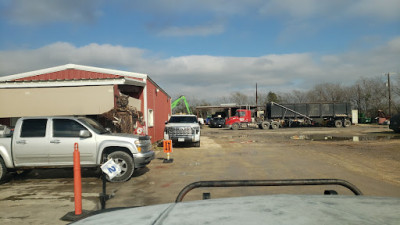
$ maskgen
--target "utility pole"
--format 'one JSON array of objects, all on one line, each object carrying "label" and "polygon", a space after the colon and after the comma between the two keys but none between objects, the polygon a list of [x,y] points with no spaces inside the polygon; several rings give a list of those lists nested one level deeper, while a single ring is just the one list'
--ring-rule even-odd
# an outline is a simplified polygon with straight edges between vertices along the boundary
[{"label": "utility pole", "polygon": [[258,111],[258,96],[257,83],[256,84],[256,111]]},{"label": "utility pole", "polygon": [[391,117],[391,94],[390,79],[390,73],[387,73],[387,81],[388,79],[387,83],[388,89],[389,105],[389,117]]},{"label": "utility pole", "polygon": [[359,83],[357,86],[358,100],[357,104],[358,106],[358,113],[361,113],[361,91]]}]

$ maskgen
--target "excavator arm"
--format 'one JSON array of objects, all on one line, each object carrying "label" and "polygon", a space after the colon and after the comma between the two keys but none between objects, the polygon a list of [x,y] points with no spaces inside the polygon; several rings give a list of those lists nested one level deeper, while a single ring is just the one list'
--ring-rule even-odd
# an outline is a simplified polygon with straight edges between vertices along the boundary
[{"label": "excavator arm", "polygon": [[186,96],[180,96],[179,98],[172,102],[171,107],[171,109],[175,108],[180,102],[181,101],[183,100],[187,110],[188,114],[192,114],[191,113],[188,102],[187,101],[185,97]]}]

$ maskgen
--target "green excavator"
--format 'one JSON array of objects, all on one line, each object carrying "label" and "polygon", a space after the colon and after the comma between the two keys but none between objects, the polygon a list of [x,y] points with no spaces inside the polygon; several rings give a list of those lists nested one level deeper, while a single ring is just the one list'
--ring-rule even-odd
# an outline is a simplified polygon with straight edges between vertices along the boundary
[{"label": "green excavator", "polygon": [[188,103],[185,97],[186,96],[181,95],[183,96],[181,96],[177,99],[171,103],[171,110],[175,108],[179,103],[179,102],[183,100],[184,103],[186,107],[188,115],[189,114],[191,114],[190,108]]}]

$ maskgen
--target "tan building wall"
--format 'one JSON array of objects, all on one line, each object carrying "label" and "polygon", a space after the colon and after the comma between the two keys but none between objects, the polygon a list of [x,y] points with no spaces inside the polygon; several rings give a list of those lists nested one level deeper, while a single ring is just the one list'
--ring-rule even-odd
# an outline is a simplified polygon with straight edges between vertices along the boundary
[{"label": "tan building wall", "polygon": [[101,114],[110,110],[114,107],[114,90],[112,85],[107,86],[94,86],[72,87],[44,88],[31,88],[9,89],[0,89],[0,118],[14,117],[33,116],[73,115],[90,115]]},{"label": "tan building wall", "polygon": [[132,107],[137,109],[135,110],[142,111],[141,106],[141,101],[140,99],[136,99],[131,97],[130,96],[128,100],[129,102],[129,106],[131,106]]}]

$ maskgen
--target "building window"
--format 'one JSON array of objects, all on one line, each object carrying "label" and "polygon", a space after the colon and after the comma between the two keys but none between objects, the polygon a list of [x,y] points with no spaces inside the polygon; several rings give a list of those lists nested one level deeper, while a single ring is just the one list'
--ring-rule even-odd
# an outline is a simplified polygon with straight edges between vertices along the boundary
[{"label": "building window", "polygon": [[153,109],[148,109],[148,127],[153,127],[154,125],[154,113]]}]

